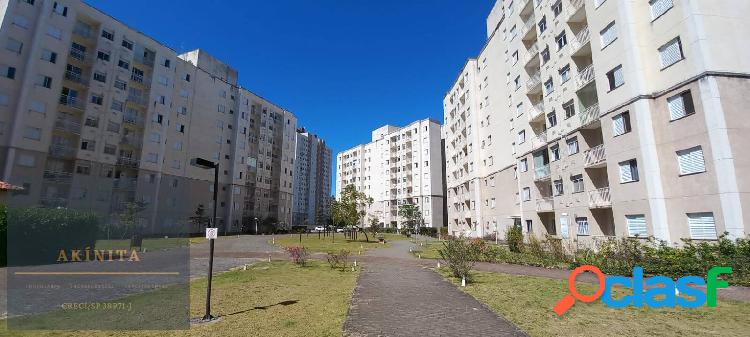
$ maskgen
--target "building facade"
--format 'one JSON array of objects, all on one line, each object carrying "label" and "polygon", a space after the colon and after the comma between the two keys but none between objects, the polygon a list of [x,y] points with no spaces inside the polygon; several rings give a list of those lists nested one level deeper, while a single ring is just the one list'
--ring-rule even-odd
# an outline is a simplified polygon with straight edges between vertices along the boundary
[{"label": "building facade", "polygon": [[199,49],[180,54],[81,1],[1,1],[0,41],[3,45],[0,62],[0,160],[3,180],[25,187],[22,192],[14,194],[8,203],[13,206],[67,207],[94,211],[114,219],[130,203],[138,203],[142,209],[138,214],[141,224],[152,232],[169,232],[171,228],[189,225],[199,204],[211,215],[214,172],[190,165],[191,159],[200,157],[219,164],[218,227],[224,231],[241,231],[261,222],[287,227],[292,223],[294,167],[298,122],[293,113],[239,86],[237,70]]},{"label": "building facade", "polygon": [[[481,236],[483,232],[469,227],[469,220],[484,218],[481,186],[470,182],[477,179],[477,163],[489,155],[477,153],[477,145],[487,141],[479,131],[486,122],[477,111],[489,108],[497,123],[490,127],[512,136],[496,153],[510,153],[515,163],[496,183],[502,185],[497,199],[514,208],[505,224],[521,225],[524,232],[542,237],[547,235],[586,244],[610,237],[653,237],[676,244],[683,238],[714,240],[725,232],[731,237],[742,237],[750,233],[750,185],[744,177],[749,168],[740,144],[748,144],[748,125],[739,112],[749,102],[745,93],[750,86],[750,65],[740,60],[748,59],[747,35],[733,29],[750,11],[750,3],[740,0],[723,2],[663,0],[637,1],[591,0],[497,1],[487,20],[488,39],[479,57],[470,60],[446,97],[446,148],[449,202],[454,188],[458,187],[459,207],[449,207],[450,232]],[[492,85],[493,77],[499,77],[505,82],[485,96],[480,89]],[[452,150],[451,140],[456,139],[458,150]],[[478,74],[489,68],[489,78]],[[452,122],[458,132],[449,131]],[[483,54],[489,55],[486,68]],[[453,156],[460,158],[452,165]]]},{"label": "building facade", "polygon": [[297,130],[296,137],[296,152],[294,166],[294,193],[293,226],[306,226],[311,228],[319,225],[326,226],[330,217],[331,174],[332,156],[331,150],[326,144],[324,140],[302,128]]},{"label": "building facade", "polygon": [[364,220],[364,225],[370,225],[374,218],[385,227],[400,228],[405,219],[397,214],[400,205],[413,204],[418,206],[422,214],[421,227],[444,227],[443,159],[441,141],[441,127],[438,122],[428,119],[413,122],[403,127],[387,125],[372,131],[372,142],[348,149],[337,154],[336,198],[340,199],[343,188],[348,185],[354,185],[357,189],[372,198],[373,202],[367,210],[367,215]]}]

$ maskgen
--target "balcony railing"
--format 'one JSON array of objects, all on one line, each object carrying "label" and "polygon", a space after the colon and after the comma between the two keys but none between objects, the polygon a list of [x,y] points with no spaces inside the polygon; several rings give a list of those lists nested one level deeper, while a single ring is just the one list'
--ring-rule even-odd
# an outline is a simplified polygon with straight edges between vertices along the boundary
[{"label": "balcony railing", "polygon": [[593,63],[585,68],[579,71],[576,78],[576,90],[580,90],[595,79],[595,73]]},{"label": "balcony railing", "polygon": [[524,24],[522,28],[521,27],[521,32],[520,36],[525,37],[532,29],[535,30],[535,24],[536,26],[535,17],[531,16]]},{"label": "balcony railing", "polygon": [[77,60],[82,62],[86,61],[86,59],[90,57],[89,53],[76,49],[71,48],[69,53],[70,57]]},{"label": "balcony railing", "polygon": [[75,25],[73,32],[74,34],[79,36],[85,39],[90,39],[94,36],[93,35],[91,28],[89,27],[79,25]]},{"label": "balcony railing", "polygon": [[554,211],[554,202],[553,198],[549,197],[542,197],[544,198],[537,199],[536,202],[536,211],[539,212],[550,212]]},{"label": "balcony railing", "polygon": [[589,208],[608,208],[612,205],[611,201],[610,188],[606,187],[589,192]]},{"label": "balcony railing", "polygon": [[588,26],[585,26],[582,30],[577,33],[575,37],[571,43],[571,49],[574,53],[576,52],[587,43],[590,41],[590,31]]},{"label": "balcony railing", "polygon": [[586,0],[571,0],[568,9],[567,15],[567,19],[568,21],[580,10],[584,7],[585,1]]},{"label": "balcony railing", "polygon": [[585,167],[593,167],[605,162],[606,156],[604,144],[600,144],[586,151],[585,152]]},{"label": "balcony railing", "polygon": [[532,75],[526,83],[527,91],[529,92],[533,92],[536,87],[541,85],[541,74],[540,72],[536,72],[536,73]]},{"label": "balcony railing", "polygon": [[131,73],[131,79],[133,82],[141,84],[145,86],[150,86],[151,83],[149,78],[144,77],[143,75],[139,75],[134,73]]},{"label": "balcony railing", "polygon": [[596,103],[586,108],[579,115],[581,126],[585,126],[599,119],[600,115],[600,108],[598,103]]},{"label": "balcony railing", "polygon": [[541,116],[544,116],[544,106],[543,102],[541,102],[536,104],[528,111],[529,117],[529,121],[533,121],[537,119]]},{"label": "balcony railing", "polygon": [[139,125],[143,123],[143,118],[139,117],[141,116],[127,114],[123,114],[123,123],[135,125]]},{"label": "balcony railing", "polygon": [[531,60],[539,55],[539,44],[540,43],[536,42],[535,43],[531,45],[529,49],[527,51],[524,57],[523,64],[527,65]]},{"label": "balcony railing", "polygon": [[532,139],[532,148],[535,149],[545,146],[546,146],[547,142],[547,135],[546,131],[543,131],[538,134]]},{"label": "balcony railing", "polygon": [[133,167],[137,168],[139,166],[140,162],[138,158],[126,157],[123,156],[118,158],[116,164],[120,166]]},{"label": "balcony railing", "polygon": [[64,78],[69,81],[84,85],[88,85],[88,83],[87,79],[85,79],[81,73],[71,72],[73,71],[66,71],[64,75]]},{"label": "balcony railing", "polygon": [[51,145],[49,149],[49,155],[51,156],[65,158],[70,158],[75,157],[76,152],[76,148],[70,146],[64,145]]},{"label": "balcony railing", "polygon": [[138,63],[151,67],[153,67],[154,63],[154,58],[144,56],[140,54],[136,54],[133,59]]},{"label": "balcony railing", "polygon": [[551,174],[549,164],[545,164],[545,165],[539,167],[535,167],[534,171],[535,180],[540,181],[549,179]]},{"label": "balcony railing", "polygon": [[55,122],[55,129],[72,133],[80,136],[81,130],[81,123],[67,118],[58,118]]},{"label": "balcony railing", "polygon": [[121,143],[125,145],[135,146],[139,146],[141,143],[140,137],[138,137],[135,135],[126,135],[128,136],[123,136],[121,140]]},{"label": "balcony railing", "polygon": [[145,96],[138,96],[131,94],[129,94],[127,98],[127,102],[129,102],[140,105],[144,106],[148,106],[147,99]]},{"label": "balcony railing", "polygon": [[70,96],[62,94],[60,98],[59,103],[62,105],[74,108],[80,110],[84,110],[85,108],[85,100],[78,99],[77,97]]},{"label": "balcony railing", "polygon": [[68,172],[59,171],[51,170],[45,170],[43,176],[44,181],[47,182],[65,184],[70,184],[72,177],[72,173]]}]

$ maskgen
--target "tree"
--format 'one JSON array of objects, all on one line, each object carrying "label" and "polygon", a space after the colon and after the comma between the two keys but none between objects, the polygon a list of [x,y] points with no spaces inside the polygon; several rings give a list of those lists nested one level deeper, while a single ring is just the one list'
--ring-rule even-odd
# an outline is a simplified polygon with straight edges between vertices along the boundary
[{"label": "tree", "polygon": [[203,204],[199,204],[196,209],[194,213],[194,216],[190,217],[190,221],[194,226],[195,228],[199,229],[203,229],[207,226],[209,219],[206,215],[205,213],[205,209]]},{"label": "tree", "polygon": [[422,214],[417,205],[409,204],[404,204],[399,207],[398,214],[402,217],[406,219],[406,226],[407,232],[414,230],[417,222],[422,218]]},{"label": "tree", "polygon": [[[358,191],[354,185],[348,185],[344,187],[339,200],[333,200],[331,206],[331,211],[334,224],[338,226],[343,224],[345,226],[354,229],[358,224],[362,223],[362,227],[364,227],[363,221],[367,213],[366,211],[369,206],[373,203],[373,199],[362,192]],[[370,240],[365,231],[366,241]]]},{"label": "tree", "polygon": [[131,246],[133,242],[136,236],[140,234],[140,224],[137,216],[141,211],[145,209],[146,205],[144,202],[126,202],[124,209],[119,215],[119,229],[121,230],[122,238],[131,238]]}]

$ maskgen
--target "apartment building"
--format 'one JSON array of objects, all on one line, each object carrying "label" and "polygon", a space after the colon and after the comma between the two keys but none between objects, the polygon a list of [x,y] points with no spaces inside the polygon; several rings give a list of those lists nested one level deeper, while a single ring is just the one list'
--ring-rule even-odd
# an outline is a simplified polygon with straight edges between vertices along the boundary
[{"label": "apartment building", "polygon": [[332,151],[326,144],[324,140],[300,127],[296,134],[296,153],[294,167],[294,193],[293,226],[306,226],[312,228],[318,225],[327,225],[330,215],[331,175]]},{"label": "apartment building", "polygon": [[434,120],[426,119],[413,122],[403,127],[385,125],[373,131],[371,142],[353,147],[337,154],[336,198],[340,198],[343,188],[348,185],[352,185],[372,198],[374,203],[367,209],[364,225],[371,224],[372,219],[377,219],[384,227],[400,228],[405,219],[397,214],[400,205],[413,204],[418,206],[422,214],[422,222],[419,226],[430,227],[444,227],[443,158],[441,140],[441,125]]},{"label": "apartment building", "polygon": [[25,187],[10,198],[9,205],[18,206],[64,207],[96,211],[114,222],[127,203],[138,202],[144,209],[137,214],[141,223],[153,233],[183,230],[200,204],[211,215],[214,171],[191,166],[190,160],[198,157],[219,163],[218,226],[224,231],[238,231],[262,220],[283,227],[292,224],[294,176],[298,122],[293,113],[239,86],[237,70],[199,49],[180,54],[106,14],[80,1],[2,1],[0,24],[0,130],[0,160],[3,180]]},{"label": "apartment building", "polygon": [[[472,181],[478,179],[477,164],[489,155],[471,154],[484,136],[479,131],[484,121],[475,112],[488,105],[498,122],[491,127],[511,135],[509,146],[491,151],[509,151],[515,159],[514,173],[500,179],[505,203],[516,207],[512,223],[521,225],[525,233],[541,236],[548,235],[587,244],[609,237],[655,237],[675,244],[683,238],[713,240],[726,231],[732,238],[748,235],[750,224],[749,184],[743,172],[749,172],[741,144],[748,144],[747,123],[741,116],[741,107],[746,105],[750,65],[742,61],[748,57],[748,35],[736,29],[750,12],[748,1],[691,1],[669,0],[631,1],[599,0],[498,0],[487,19],[488,39],[482,53],[499,48],[486,63],[501,62],[496,67],[506,84],[484,96],[478,92],[485,79],[478,74],[484,63],[481,55],[470,60],[446,96],[446,127],[456,122],[458,132],[446,132],[446,147],[449,199],[452,187],[458,187],[460,207],[449,208],[450,232],[481,236],[481,230],[466,231],[469,219],[483,218],[482,191]],[[451,139],[468,144],[452,151]],[[494,108],[493,95],[503,107]],[[450,159],[458,155],[458,167]],[[455,169],[463,179],[455,180]],[[460,197],[467,191],[472,199]]]}]

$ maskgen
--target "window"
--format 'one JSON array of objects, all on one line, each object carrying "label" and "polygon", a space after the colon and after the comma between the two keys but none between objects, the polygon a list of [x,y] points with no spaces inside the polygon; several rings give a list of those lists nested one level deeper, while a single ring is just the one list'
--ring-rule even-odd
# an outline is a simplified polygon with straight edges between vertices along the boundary
[{"label": "window", "polygon": [[541,51],[542,60],[542,64],[546,64],[550,59],[550,56],[549,47],[545,47],[545,49]]},{"label": "window", "polygon": [[559,72],[561,79],[561,83],[563,83],[567,82],[570,78],[570,65],[565,65],[564,67],[559,70]]},{"label": "window", "polygon": [[543,16],[541,20],[538,22],[538,26],[539,28],[540,34],[544,32],[545,31],[547,27],[546,22],[546,16]]},{"label": "window", "polygon": [[190,82],[190,74],[185,74],[186,75],[182,78],[187,82]]},{"label": "window", "polygon": [[19,41],[12,38],[8,38],[6,45],[6,49],[14,53],[21,54],[23,46],[23,43]]},{"label": "window", "polygon": [[626,220],[628,232],[628,236],[633,237],[640,237],[644,238],[648,236],[647,226],[645,217],[642,213],[638,215],[626,215]]},{"label": "window", "polygon": [[104,83],[106,82],[106,74],[104,73],[99,72],[95,72],[93,76],[93,79],[96,81]]},{"label": "window", "polygon": [[25,154],[20,154],[18,159],[18,163],[16,163],[20,166],[29,167],[34,167],[35,165],[35,158],[33,155]]},{"label": "window", "polygon": [[577,175],[575,175],[571,176],[571,180],[573,184],[573,193],[580,193],[584,192],[585,188],[584,182],[582,173]]},{"label": "window", "polygon": [[114,83],[114,87],[117,89],[122,90],[126,90],[127,88],[127,82],[124,81],[120,79],[116,79]]},{"label": "window", "polygon": [[158,159],[158,154],[156,153],[148,153],[146,156],[146,162],[153,163],[157,163]]},{"label": "window", "polygon": [[52,82],[52,78],[48,76],[43,75],[39,75],[37,76],[36,85],[46,88],[51,88]]},{"label": "window", "polygon": [[677,151],[678,162],[680,171],[680,175],[685,175],[704,172],[706,171],[704,158],[702,148],[701,146],[698,146],[685,150]]},{"label": "window", "polygon": [[516,112],[517,116],[521,116],[524,112],[524,107],[523,103],[524,102],[520,103],[516,106]]},{"label": "window", "polygon": [[169,59],[165,59],[163,64],[165,68],[170,68],[171,64],[171,60]]},{"label": "window", "polygon": [[55,62],[56,64],[57,55],[58,54],[54,52],[47,49],[43,49],[41,59],[54,64]]},{"label": "window", "polygon": [[533,224],[532,220],[525,220],[526,224],[526,226],[527,232],[531,233],[533,229]]},{"label": "window", "polygon": [[617,36],[617,30],[616,32],[615,22],[613,21],[602,30],[600,32],[600,40],[602,48],[603,49],[616,40]]},{"label": "window", "polygon": [[173,146],[174,148],[174,150],[181,151],[182,151],[183,146],[183,142],[181,141],[176,141]]},{"label": "window", "polygon": [[550,147],[550,160],[552,161],[556,161],[560,159],[560,156],[559,145],[556,144]]},{"label": "window", "polygon": [[596,8],[597,8],[601,6],[606,0],[594,0],[595,9]]},{"label": "window", "polygon": [[626,183],[639,181],[639,177],[637,167],[637,161],[634,159],[626,161],[619,163],[620,173],[620,183]]},{"label": "window", "polygon": [[84,124],[85,126],[94,127],[98,127],[98,121],[99,121],[98,117],[91,116],[87,116]]},{"label": "window", "polygon": [[575,108],[574,103],[572,100],[562,105],[565,112],[565,119],[567,119],[573,117],[575,114]]},{"label": "window", "polygon": [[129,68],[129,62],[128,62],[124,60],[120,59],[118,62],[118,66],[124,69],[128,70]]},{"label": "window", "polygon": [[558,16],[563,12],[562,0],[558,0],[553,6],[552,4],[552,10],[556,18]]},{"label": "window", "polygon": [[666,12],[673,7],[673,0],[650,0],[649,2],[652,20],[654,20],[658,18]]},{"label": "window", "polygon": [[97,59],[105,61],[110,61],[110,56],[109,52],[101,51],[97,51]]},{"label": "window", "polygon": [[117,133],[119,133],[120,125],[120,124],[115,122],[109,121],[107,127],[107,131]]},{"label": "window", "polygon": [[525,130],[523,130],[518,133],[518,144],[521,144],[525,142],[526,140],[525,134]]},{"label": "window", "polygon": [[115,111],[122,112],[124,103],[120,101],[116,100],[113,100],[111,105],[111,109]]},{"label": "window", "polygon": [[628,110],[613,117],[613,136],[619,136],[631,132],[631,124]]},{"label": "window", "polygon": [[[181,161],[179,160],[173,160],[172,164],[172,168],[176,169],[180,169],[181,167]],[[177,180],[175,179],[173,183],[173,187],[176,187],[177,185]]]},{"label": "window", "polygon": [[521,159],[519,163],[519,168],[520,172],[526,172],[528,169],[528,163],[526,158],[522,159]]},{"label": "window", "polygon": [[687,213],[688,223],[691,239],[704,240],[717,240],[717,235],[715,225],[715,220],[712,212],[703,212],[699,213]]},{"label": "window", "polygon": [[568,148],[568,155],[572,155],[577,154],[579,150],[578,147],[577,137],[572,137],[574,138],[571,138],[566,141]]},{"label": "window", "polygon": [[126,39],[123,39],[121,46],[124,47],[129,50],[133,50],[133,43],[130,41]]},{"label": "window", "polygon": [[92,94],[90,99],[91,103],[98,105],[102,105],[103,101],[103,96],[95,94]]},{"label": "window", "polygon": [[30,110],[35,112],[42,113],[42,114],[46,113],[46,104],[43,102],[35,100],[32,100],[30,104]]},{"label": "window", "polygon": [[661,63],[663,69],[668,67],[684,59],[680,38],[677,37],[667,43],[658,49]]},{"label": "window", "polygon": [[54,26],[49,26],[47,30],[47,35],[54,38],[58,40],[61,40],[62,38],[62,30]]},{"label": "window", "polygon": [[530,201],[531,199],[531,195],[530,188],[528,187],[524,187],[522,190],[522,200],[525,201]]},{"label": "window", "polygon": [[101,38],[102,37],[108,40],[113,41],[114,39],[114,33],[103,29],[101,34]]},{"label": "window", "polygon": [[116,153],[116,145],[110,144],[105,144],[104,149],[104,154],[113,155],[117,154]]},{"label": "window", "polygon": [[554,194],[555,196],[559,196],[564,194],[564,188],[563,181],[561,178],[560,180],[556,180],[553,182],[554,186]]},{"label": "window", "polygon": [[178,123],[176,126],[176,131],[182,133],[186,132],[185,131],[185,125],[181,124]]},{"label": "window", "polygon": [[152,142],[159,143],[161,140],[161,136],[159,133],[153,132],[150,135],[150,141]]},{"label": "window", "polygon": [[545,95],[547,95],[551,94],[554,90],[554,84],[552,78],[550,78],[545,82],[544,87],[545,85]]},{"label": "window", "polygon": [[690,91],[686,91],[671,97],[667,99],[667,104],[670,111],[670,121],[672,121],[683,118],[696,112],[693,103],[692,97]]},{"label": "window", "polygon": [[167,77],[163,75],[159,75],[157,78],[158,83],[164,86],[168,86],[168,79]]},{"label": "window", "polygon": [[556,115],[555,111],[553,111],[548,114],[547,115],[547,127],[550,128],[551,128],[557,125],[557,122]]},{"label": "window", "polygon": [[68,10],[67,6],[63,6],[63,5],[57,2],[54,2],[53,7],[53,13],[55,13],[62,16],[67,16],[67,10]]},{"label": "window", "polygon": [[516,90],[520,89],[520,75],[518,75],[514,80],[515,88]]},{"label": "window", "polygon": [[86,139],[82,139],[80,149],[83,150],[90,151],[94,151],[95,149],[95,141]]},{"label": "window", "polygon": [[9,103],[9,96],[6,94],[0,93],[0,106],[7,106]]},{"label": "window", "polygon": [[609,85],[609,89],[610,91],[615,89],[623,85],[624,83],[624,77],[621,64],[615,68],[607,73],[606,75],[608,79]]},{"label": "window", "polygon": [[561,32],[556,38],[557,48],[558,51],[565,47],[567,44],[567,39],[565,31]]},{"label": "window", "polygon": [[226,109],[227,108],[223,105],[219,104],[217,110],[221,113],[225,113]]},{"label": "window", "polygon": [[516,64],[519,60],[519,53],[517,50],[512,54],[513,64]]},{"label": "window", "polygon": [[31,127],[27,127],[24,129],[23,136],[24,138],[37,141],[41,140],[41,129],[39,128]]},{"label": "window", "polygon": [[580,235],[589,235],[589,226],[588,221],[586,217],[577,217],[575,219],[577,226],[577,234]]}]

